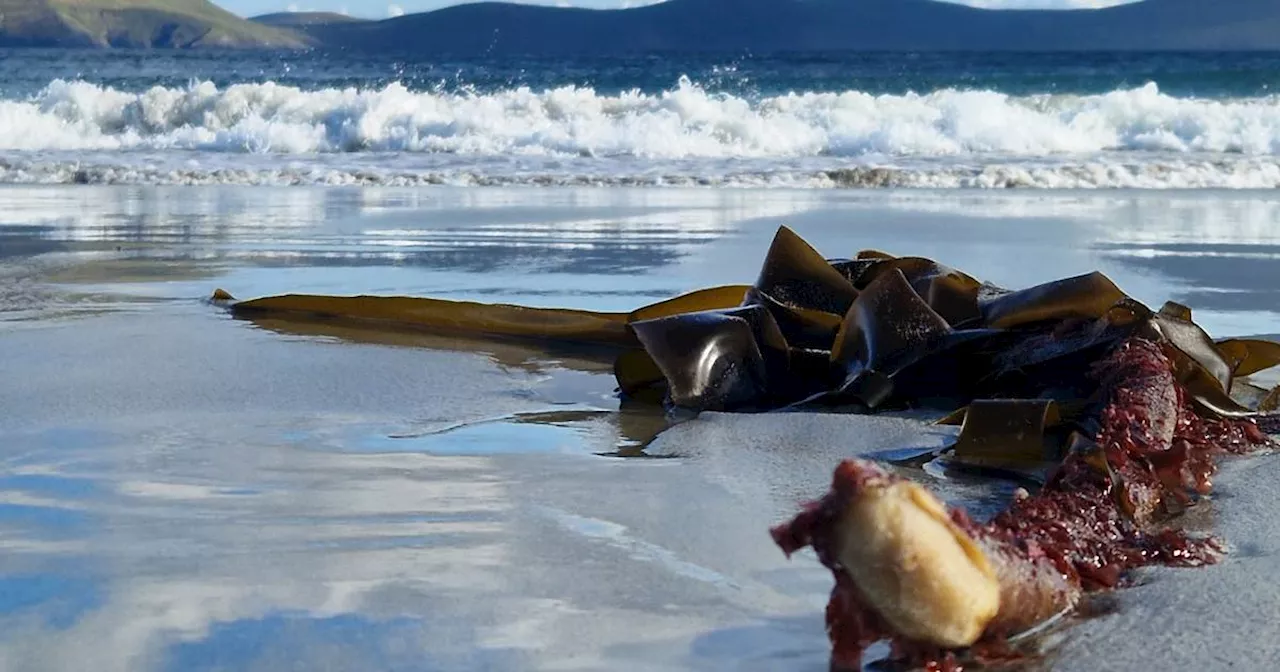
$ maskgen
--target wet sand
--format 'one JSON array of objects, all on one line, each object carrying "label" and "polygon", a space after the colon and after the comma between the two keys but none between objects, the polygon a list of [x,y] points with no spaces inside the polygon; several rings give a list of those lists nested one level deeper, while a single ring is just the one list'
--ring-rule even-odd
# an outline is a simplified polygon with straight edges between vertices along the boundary
[{"label": "wet sand", "polygon": [[[1213,336],[1280,333],[1280,196],[1244,193],[997,194],[704,190],[105,188],[0,188],[0,410],[0,670],[439,669],[825,670],[827,650],[821,613],[831,580],[809,555],[785,560],[766,531],[822,489],[840,457],[943,446],[950,432],[911,418],[821,415],[703,416],[651,438],[665,419],[618,406],[608,366],[585,353],[555,353],[417,335],[315,330],[234,320],[203,301],[218,286],[241,297],[290,292],[408,294],[611,310],[627,309],[697,287],[753,280],[776,226],[787,223],[832,257],[867,248],[929,256],[1000,284],[1021,286],[1100,268],[1141,301],[1186,301]],[[1190,524],[1225,535],[1235,551],[1224,565],[1207,569],[1145,572],[1143,585],[1116,595],[1112,611],[1060,633],[1046,665],[1054,669],[1130,669],[1142,663],[1209,669],[1265,663],[1276,657],[1280,530],[1272,513],[1280,462],[1263,457],[1232,462],[1219,479],[1220,493]],[[941,480],[919,473],[950,500],[985,512],[999,507],[1011,484]]]}]

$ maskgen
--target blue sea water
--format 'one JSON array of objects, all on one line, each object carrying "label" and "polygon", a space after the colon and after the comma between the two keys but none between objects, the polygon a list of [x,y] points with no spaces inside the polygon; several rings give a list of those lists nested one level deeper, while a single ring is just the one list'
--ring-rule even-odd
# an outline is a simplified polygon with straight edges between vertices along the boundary
[{"label": "blue sea water", "polygon": [[1280,54],[739,54],[591,59],[494,59],[431,61],[337,53],[185,52],[0,50],[0,182],[345,184],[714,185],[869,188],[880,187],[1180,188],[1276,187],[1280,177]]}]

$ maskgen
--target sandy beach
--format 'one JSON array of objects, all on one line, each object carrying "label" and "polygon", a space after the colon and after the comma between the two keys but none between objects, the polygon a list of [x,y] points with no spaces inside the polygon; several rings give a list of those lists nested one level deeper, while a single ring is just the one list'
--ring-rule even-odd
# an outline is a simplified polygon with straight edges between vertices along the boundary
[{"label": "sandy beach", "polygon": [[[408,295],[623,311],[697,287],[753,281],[777,225],[787,224],[831,257],[867,249],[931,257],[1001,286],[1020,287],[1098,269],[1143,302],[1184,301],[1213,336],[1280,334],[1280,197],[1270,192],[973,192],[708,189],[126,187],[6,186],[0,194],[0,670],[309,670],[826,670],[828,650],[822,617],[831,577],[809,554],[786,560],[766,532],[823,489],[841,457],[925,451],[946,444],[953,433],[920,417],[708,414],[669,428],[662,416],[619,406],[609,365],[593,358],[425,335],[306,330],[234,319],[206,301],[216,287],[242,298],[287,293]],[[1263,455],[1226,464],[1214,500],[1187,523],[1225,537],[1233,551],[1224,564],[1206,569],[1145,571],[1140,585],[1112,596],[1104,613],[1054,634],[1044,666],[1057,670],[1262,667],[1280,654],[1279,591],[1269,579],[1280,567],[1274,488],[1280,462]],[[915,473],[932,488],[981,514],[999,509],[1014,485]]]}]

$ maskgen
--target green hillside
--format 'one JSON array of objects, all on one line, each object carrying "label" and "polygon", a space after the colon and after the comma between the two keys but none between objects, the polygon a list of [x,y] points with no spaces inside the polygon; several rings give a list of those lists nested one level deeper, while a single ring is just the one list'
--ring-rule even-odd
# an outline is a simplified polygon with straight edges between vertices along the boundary
[{"label": "green hillside", "polygon": [[221,47],[230,48],[293,48],[309,46],[310,39],[292,30],[251,22],[220,8],[207,0],[0,0],[0,46],[52,46],[174,48]]}]

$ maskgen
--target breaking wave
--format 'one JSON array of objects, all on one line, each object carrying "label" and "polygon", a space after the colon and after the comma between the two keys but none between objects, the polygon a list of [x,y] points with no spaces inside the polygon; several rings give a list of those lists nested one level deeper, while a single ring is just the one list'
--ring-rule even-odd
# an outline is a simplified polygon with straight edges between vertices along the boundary
[{"label": "breaking wave", "polygon": [[417,92],[395,83],[378,89],[327,89],[310,91],[269,82],[218,87],[209,82],[132,93],[86,82],[57,80],[29,98],[0,100],[0,150],[198,150],[208,152],[299,155],[364,152],[438,153],[469,156],[630,157],[641,159],[842,157],[1033,157],[1140,151],[1174,153],[1210,152],[1256,156],[1280,156],[1280,98],[1264,97],[1217,100],[1174,97],[1161,93],[1155,84],[1098,95],[1012,96],[989,90],[942,90],[926,94],[874,95],[860,92],[804,93],[752,98],[709,92],[686,80],[664,93],[603,95],[590,88],[564,87],[540,91],[518,88],[489,93]]},{"label": "breaking wave", "polygon": [[711,92],[683,78],[673,89],[654,94],[633,92],[611,95],[572,86],[537,91],[524,87],[491,92],[414,91],[398,83],[382,87],[308,90],[267,82],[219,87],[209,82],[131,92],[82,81],[54,81],[27,98],[0,100],[0,183],[345,185],[720,186],[842,188],[1280,188],[1280,96],[1210,99],[1169,96],[1153,84],[1096,95],[1012,96],[994,91],[947,89],[924,94],[876,95],[855,91],[753,97]]}]

